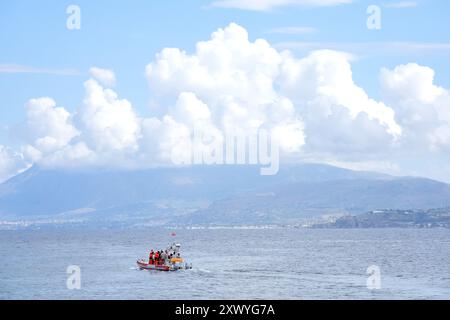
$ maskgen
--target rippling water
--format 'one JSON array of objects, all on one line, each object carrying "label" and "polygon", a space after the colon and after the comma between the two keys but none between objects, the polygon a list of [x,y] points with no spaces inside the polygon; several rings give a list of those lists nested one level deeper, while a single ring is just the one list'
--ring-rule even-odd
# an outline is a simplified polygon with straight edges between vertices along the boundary
[{"label": "rippling water", "polygon": [[[450,299],[450,230],[408,230],[404,229],[340,230],[280,229],[251,230],[244,229],[194,230],[176,230],[176,237],[170,237],[171,230],[162,229],[144,229],[85,231],[78,230],[52,231],[0,231],[0,299],[317,299]],[[135,265],[136,258],[146,257],[150,248],[164,247],[174,239],[182,243],[184,258],[193,264],[193,270],[167,273],[163,272],[138,270]],[[81,290],[69,290],[66,286],[67,277],[66,270],[69,265],[78,265],[81,269]],[[366,288],[367,268],[372,265],[381,267],[381,289],[372,291]]]}]

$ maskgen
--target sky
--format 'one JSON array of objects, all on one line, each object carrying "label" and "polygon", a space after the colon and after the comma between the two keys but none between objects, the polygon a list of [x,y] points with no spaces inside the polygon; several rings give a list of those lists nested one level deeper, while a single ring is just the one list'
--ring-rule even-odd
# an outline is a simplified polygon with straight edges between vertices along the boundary
[{"label": "sky", "polygon": [[[450,182],[450,27],[450,2],[443,0],[392,1],[336,0],[275,0],[131,1],[19,1],[0,3],[0,181],[4,181],[34,164],[62,168],[107,166],[133,168],[168,164],[173,149],[183,154],[189,129],[196,123],[213,136],[237,128],[248,135],[261,126],[267,127],[279,142],[282,160],[287,162],[308,161],[328,163],[355,169],[380,171],[392,174],[423,176]],[[79,28],[71,29],[66,25],[74,17],[70,5],[79,7]],[[380,14],[378,28],[369,28],[375,5]]]}]

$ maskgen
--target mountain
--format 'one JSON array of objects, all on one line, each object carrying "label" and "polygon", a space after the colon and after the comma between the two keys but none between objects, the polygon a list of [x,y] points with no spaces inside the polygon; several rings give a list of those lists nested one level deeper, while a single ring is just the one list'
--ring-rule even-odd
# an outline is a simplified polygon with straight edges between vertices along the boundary
[{"label": "mountain", "polygon": [[405,177],[401,178],[374,177],[350,177],[326,180],[289,181],[267,187],[263,187],[256,191],[216,201],[207,208],[198,211],[186,217],[185,223],[194,224],[202,223],[231,222],[237,224],[250,222],[255,223],[294,223],[301,219],[328,215],[359,214],[378,209],[393,209],[404,210],[412,208],[419,209],[438,208],[447,206],[450,202],[450,186],[446,184],[427,179]]},{"label": "mountain", "polygon": [[0,219],[29,219],[44,218],[102,220],[114,219],[158,222],[159,224],[174,223],[186,224],[219,223],[284,223],[327,214],[357,214],[379,209],[423,209],[450,206],[450,186],[444,183],[422,178],[395,177],[377,173],[354,171],[321,164],[303,164],[299,165],[282,165],[278,174],[274,176],[261,176],[257,166],[199,166],[171,168],[159,168],[136,171],[114,171],[104,170],[86,171],[49,170],[36,166],[0,185]]}]

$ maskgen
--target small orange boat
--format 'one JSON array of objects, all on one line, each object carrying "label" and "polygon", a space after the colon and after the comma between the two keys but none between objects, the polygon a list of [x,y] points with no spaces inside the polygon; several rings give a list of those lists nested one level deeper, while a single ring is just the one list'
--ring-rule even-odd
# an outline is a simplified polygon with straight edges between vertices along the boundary
[{"label": "small orange boat", "polygon": [[165,271],[173,271],[177,270],[175,268],[171,268],[171,266],[163,265],[148,264],[148,263],[141,259],[139,260],[137,260],[137,264],[140,269],[150,270]]},{"label": "small orange boat", "polygon": [[184,262],[183,258],[181,258],[180,253],[180,249],[181,245],[174,243],[168,247],[166,250],[172,252],[178,256],[166,260],[165,263],[156,264],[152,263],[152,264],[148,263],[148,260],[142,259],[137,260],[137,264],[140,270],[145,270],[168,271],[174,271],[183,269],[185,270],[192,269],[192,264],[188,264]]}]

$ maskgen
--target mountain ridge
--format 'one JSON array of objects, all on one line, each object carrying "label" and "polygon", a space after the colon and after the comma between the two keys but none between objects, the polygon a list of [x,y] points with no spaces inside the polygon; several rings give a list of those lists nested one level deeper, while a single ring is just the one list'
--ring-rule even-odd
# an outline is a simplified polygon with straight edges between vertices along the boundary
[{"label": "mountain ridge", "polygon": [[283,165],[277,176],[260,176],[258,166],[210,166],[170,167],[133,171],[71,171],[46,169],[35,166],[0,185],[0,219],[26,219],[44,217],[74,217],[86,219],[124,219],[128,217],[186,224],[201,223],[281,223],[329,214],[358,214],[377,209],[425,209],[450,206],[450,185],[430,179],[411,177],[396,177],[374,172],[356,171],[320,164]]}]

